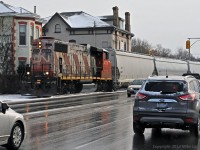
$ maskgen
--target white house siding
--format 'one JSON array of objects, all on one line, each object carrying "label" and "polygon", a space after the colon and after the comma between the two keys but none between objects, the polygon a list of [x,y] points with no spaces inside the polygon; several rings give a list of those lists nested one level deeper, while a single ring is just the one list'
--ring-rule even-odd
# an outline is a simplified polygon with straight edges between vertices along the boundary
[{"label": "white house siding", "polygon": [[81,44],[89,44],[96,47],[102,48],[102,42],[107,41],[108,43],[108,48],[111,48],[112,44],[111,46],[112,40],[112,36],[109,34],[91,34],[87,35],[70,35],[70,39],[72,39],[76,40],[76,43]]},{"label": "white house siding", "polygon": [[[40,36],[42,35],[42,25],[38,24],[37,25],[34,19],[28,19],[24,18],[22,19],[16,19],[14,20],[15,24],[15,37],[16,41],[15,43],[16,47],[15,64],[15,68],[16,70],[19,64],[19,60],[22,59],[26,58],[24,59],[26,59],[26,64],[30,64],[31,55],[31,51],[32,47],[30,39],[31,31],[31,27],[33,24],[34,28],[34,40],[36,37],[36,30],[38,27]],[[19,45],[19,25],[22,24],[26,24],[26,45]]]},{"label": "white house siding", "polygon": [[[61,40],[65,41],[69,41],[70,37],[69,39],[69,32],[66,30],[67,26],[58,16],[56,16],[52,18],[51,23],[47,24],[46,28],[48,31],[46,32],[46,36],[55,37],[53,38]],[[60,24],[61,28],[61,33],[55,33],[55,26],[56,24]]]},{"label": "white house siding", "polygon": [[[131,52],[131,39],[126,37],[126,34],[125,34],[118,32],[117,33],[117,37],[114,33],[112,37],[113,43],[113,48],[116,49],[125,51],[130,52]],[[124,49],[124,43],[126,43],[126,49]]]}]

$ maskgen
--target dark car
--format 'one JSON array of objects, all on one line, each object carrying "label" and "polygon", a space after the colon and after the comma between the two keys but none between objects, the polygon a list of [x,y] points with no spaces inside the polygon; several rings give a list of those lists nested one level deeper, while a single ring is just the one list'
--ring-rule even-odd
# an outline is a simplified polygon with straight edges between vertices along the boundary
[{"label": "dark car", "polygon": [[198,136],[199,134],[200,121],[199,116],[200,110],[199,87],[199,83],[197,79],[192,76],[156,76],[152,77],[149,77],[138,92],[135,97],[135,103],[133,107],[133,129],[136,134],[143,134],[146,127],[147,128],[173,128],[178,129],[189,130],[193,135]]}]

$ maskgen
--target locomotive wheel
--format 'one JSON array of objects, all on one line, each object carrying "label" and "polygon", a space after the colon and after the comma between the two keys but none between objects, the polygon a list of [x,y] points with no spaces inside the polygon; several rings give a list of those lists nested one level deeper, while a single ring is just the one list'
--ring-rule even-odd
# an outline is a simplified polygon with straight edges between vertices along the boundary
[{"label": "locomotive wheel", "polygon": [[99,81],[96,85],[96,91],[94,92],[97,92],[102,91],[103,87],[102,83],[100,82]]},{"label": "locomotive wheel", "polygon": [[79,83],[77,84],[75,84],[75,93],[80,93],[81,92],[83,88],[83,84]]},{"label": "locomotive wheel", "polygon": [[106,82],[102,84],[102,91],[107,92],[109,88],[108,85],[108,83]]},{"label": "locomotive wheel", "polygon": [[108,92],[112,92],[113,88],[113,84],[112,81],[108,81]]},{"label": "locomotive wheel", "polygon": [[66,83],[65,82],[62,86],[62,94],[67,94],[69,90],[69,89]]},{"label": "locomotive wheel", "polygon": [[76,92],[75,85],[76,84],[71,83],[69,86],[69,92],[71,93],[75,93]]}]

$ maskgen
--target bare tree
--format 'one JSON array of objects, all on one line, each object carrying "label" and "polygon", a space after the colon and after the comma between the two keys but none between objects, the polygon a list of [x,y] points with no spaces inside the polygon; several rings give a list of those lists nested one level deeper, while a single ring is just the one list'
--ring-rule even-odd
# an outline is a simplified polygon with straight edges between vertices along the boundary
[{"label": "bare tree", "polygon": [[12,23],[13,21],[11,17],[0,17],[0,82],[1,86],[0,89],[1,93],[7,93],[13,91],[11,90],[16,90],[16,88],[14,86],[16,75],[15,77],[14,64],[14,60],[13,41],[13,25]]},{"label": "bare tree", "polygon": [[166,48],[164,48],[159,44],[157,44],[155,48],[155,55],[154,53],[155,56],[168,57],[172,57],[171,50]]},{"label": "bare tree", "polygon": [[151,44],[148,43],[148,41],[139,39],[138,37],[137,39],[133,39],[132,42],[132,47],[131,51],[134,52],[146,54],[148,54],[148,53],[151,48]]}]

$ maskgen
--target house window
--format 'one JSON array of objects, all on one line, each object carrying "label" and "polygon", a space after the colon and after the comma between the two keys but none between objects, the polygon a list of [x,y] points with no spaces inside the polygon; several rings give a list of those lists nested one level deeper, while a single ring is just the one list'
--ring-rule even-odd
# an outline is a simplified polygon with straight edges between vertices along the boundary
[{"label": "house window", "polygon": [[26,25],[22,24],[24,25],[19,25],[19,45],[26,45]]},{"label": "house window", "polygon": [[34,26],[31,26],[30,41],[30,44],[32,44],[34,37]]},{"label": "house window", "polygon": [[61,28],[60,24],[56,24],[55,27],[55,33],[61,33]]},{"label": "house window", "polygon": [[68,41],[71,43],[76,43],[76,40],[72,39]]},{"label": "house window", "polygon": [[128,50],[127,49],[126,42],[124,42],[124,51]]}]

